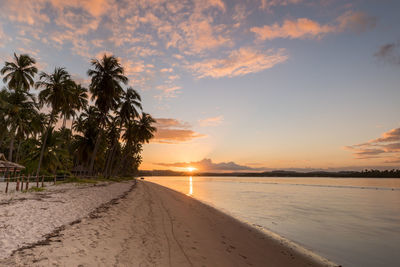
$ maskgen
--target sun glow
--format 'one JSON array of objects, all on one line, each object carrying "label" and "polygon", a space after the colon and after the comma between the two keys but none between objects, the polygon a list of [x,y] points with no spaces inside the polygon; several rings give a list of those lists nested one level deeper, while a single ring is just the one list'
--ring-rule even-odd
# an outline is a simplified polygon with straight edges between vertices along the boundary
[{"label": "sun glow", "polygon": [[192,172],[198,169],[195,168],[193,167],[188,167],[186,168],[188,172]]}]

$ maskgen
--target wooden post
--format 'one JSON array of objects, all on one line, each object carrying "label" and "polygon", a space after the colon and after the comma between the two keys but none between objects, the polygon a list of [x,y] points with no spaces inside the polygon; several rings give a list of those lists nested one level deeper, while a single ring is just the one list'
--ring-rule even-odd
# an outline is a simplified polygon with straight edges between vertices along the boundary
[{"label": "wooden post", "polygon": [[20,186],[21,190],[22,191],[23,191],[24,185],[24,181],[25,175],[22,175],[21,178],[21,188]]},{"label": "wooden post", "polygon": [[44,187],[44,175],[42,175],[41,183],[41,187]]},{"label": "wooden post", "polygon": [[8,193],[8,189],[10,177],[10,174],[8,174],[6,185],[5,193]]},{"label": "wooden post", "polygon": [[36,187],[39,188],[39,177],[40,176],[36,175]]},{"label": "wooden post", "polygon": [[16,179],[16,190],[18,193],[19,189],[19,183],[20,181],[19,180],[20,176],[19,178],[20,175],[20,173]]},{"label": "wooden post", "polygon": [[54,186],[56,183],[57,176],[55,175],[54,175]]},{"label": "wooden post", "polygon": [[30,178],[30,174],[28,174],[26,185],[25,190],[28,191],[29,187]]}]

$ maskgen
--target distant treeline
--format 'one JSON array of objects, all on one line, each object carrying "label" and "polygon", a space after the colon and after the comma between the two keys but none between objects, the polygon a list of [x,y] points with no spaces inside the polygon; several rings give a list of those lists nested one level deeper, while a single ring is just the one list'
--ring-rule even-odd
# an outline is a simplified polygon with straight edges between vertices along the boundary
[{"label": "distant treeline", "polygon": [[251,177],[346,177],[348,178],[353,177],[357,178],[361,177],[368,178],[400,178],[400,169],[386,170],[373,170],[375,169],[367,170],[360,171],[349,171],[329,172],[323,171],[301,172],[279,170],[275,171],[265,172],[247,172],[249,173],[237,172],[224,173],[200,172],[193,173],[185,172],[179,172],[168,170],[139,171],[139,176],[189,176],[187,175],[196,176],[220,176]]}]

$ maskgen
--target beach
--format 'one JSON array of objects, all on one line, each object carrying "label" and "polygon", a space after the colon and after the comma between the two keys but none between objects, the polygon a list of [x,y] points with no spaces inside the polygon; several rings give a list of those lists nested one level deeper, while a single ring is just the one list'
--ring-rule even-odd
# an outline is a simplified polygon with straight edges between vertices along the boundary
[{"label": "beach", "polygon": [[[109,201],[102,201],[99,206],[85,209],[80,218],[71,218],[62,225],[53,224],[53,229],[47,227],[48,231],[35,241],[31,239],[15,247],[13,251],[3,249],[0,266],[47,266],[51,265],[64,266],[332,266],[333,264],[321,258],[308,254],[285,241],[266,234],[188,196],[150,182],[139,181],[136,185],[127,183],[117,183],[99,187],[106,189],[113,186],[115,192],[111,194]],[[33,221],[29,222],[24,220],[25,228],[37,224]],[[97,188],[86,186],[86,197],[90,195],[90,190]],[[52,201],[51,205],[60,208],[61,203]],[[66,215],[71,211],[63,208],[62,213]],[[79,200],[82,194],[75,196],[75,201]],[[5,205],[1,205],[0,210],[3,214]],[[116,188],[124,188],[116,193]],[[49,197],[42,202],[51,201]],[[24,212],[21,207],[19,213]]]}]

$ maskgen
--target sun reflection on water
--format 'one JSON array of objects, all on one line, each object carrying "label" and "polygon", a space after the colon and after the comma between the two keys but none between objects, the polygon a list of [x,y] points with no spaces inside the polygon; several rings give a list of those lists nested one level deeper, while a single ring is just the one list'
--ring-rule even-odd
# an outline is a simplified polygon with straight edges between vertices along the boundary
[{"label": "sun reflection on water", "polygon": [[189,181],[189,193],[186,195],[191,196],[193,195],[193,181],[191,180],[193,180],[192,176],[190,176]]}]

